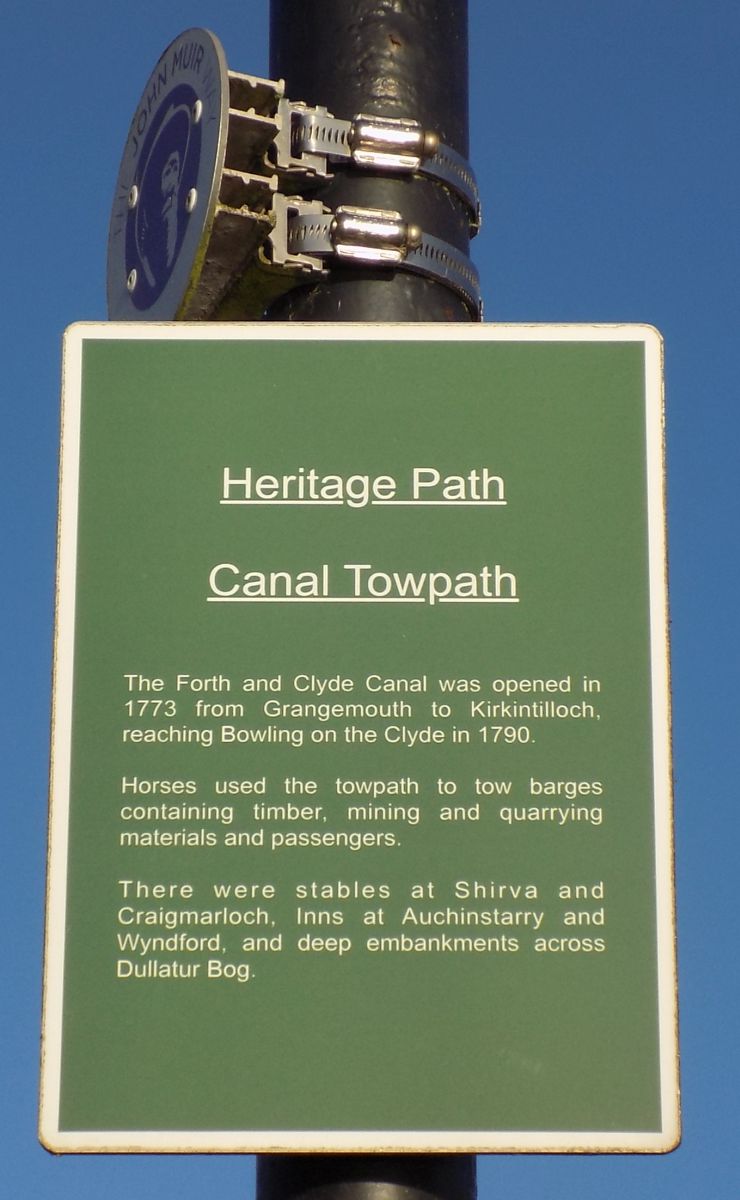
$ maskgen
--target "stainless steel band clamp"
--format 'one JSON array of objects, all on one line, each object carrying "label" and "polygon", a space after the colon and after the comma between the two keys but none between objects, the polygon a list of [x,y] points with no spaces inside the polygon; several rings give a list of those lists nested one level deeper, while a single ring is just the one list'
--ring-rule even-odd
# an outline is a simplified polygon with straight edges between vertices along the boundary
[{"label": "stainless steel band clamp", "polygon": [[469,213],[471,236],[479,230],[481,220],[479,193],[474,173],[469,163],[452,148],[440,142],[437,133],[423,130],[419,121],[358,114],[351,120],[338,119],[321,106],[311,107],[282,98],[278,103],[277,116],[280,127],[273,144],[274,163],[279,174],[293,173],[324,178],[329,175],[329,163],[350,163],[361,168],[405,174],[420,174],[446,186],[463,201]]},{"label": "stainless steel band clamp", "polygon": [[277,195],[274,204],[275,225],[261,254],[264,263],[274,269],[309,275],[324,274],[328,263],[333,260],[350,265],[402,268],[442,283],[453,290],[464,300],[474,319],[479,320],[482,312],[478,272],[469,258],[448,243],[424,233],[419,227],[406,221],[398,211],[340,205],[333,213],[319,201],[309,201]]}]

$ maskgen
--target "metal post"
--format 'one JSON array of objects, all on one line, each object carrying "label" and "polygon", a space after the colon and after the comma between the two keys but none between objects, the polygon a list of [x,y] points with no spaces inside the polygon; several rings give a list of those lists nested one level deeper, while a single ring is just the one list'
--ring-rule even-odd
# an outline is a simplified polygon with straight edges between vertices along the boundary
[{"label": "metal post", "polygon": [[385,1200],[476,1200],[476,1157],[469,1155],[414,1155],[263,1155],[258,1158],[257,1175],[257,1200]]},{"label": "metal post", "polygon": [[[300,0],[271,0],[270,76],[285,79],[290,98],[324,106],[337,117],[349,119],[358,114],[416,119],[464,157],[468,155],[467,0]],[[335,266],[327,280],[291,291],[270,308],[267,319],[312,321],[469,321],[471,316],[463,302],[441,283],[401,271],[392,274]],[[342,168],[315,193],[333,209],[339,204],[395,209],[430,234],[468,254],[469,222],[463,203],[440,183],[417,176],[401,178]]]},{"label": "metal post", "polygon": [[[377,116],[415,118],[465,157],[468,153],[467,0],[271,0],[271,77],[286,79],[288,94],[309,104],[322,104],[337,117],[350,118],[361,112]],[[475,1157],[468,1155],[262,1155],[258,1159],[256,1200],[476,1200]],[[326,280],[290,291],[270,308],[267,319],[311,321],[469,321],[471,317],[465,303],[441,283],[399,270],[392,274],[334,267]],[[332,208],[341,203],[396,209],[426,232],[468,252],[469,218],[461,201],[440,183],[418,177],[396,178],[346,168],[315,193]]]}]

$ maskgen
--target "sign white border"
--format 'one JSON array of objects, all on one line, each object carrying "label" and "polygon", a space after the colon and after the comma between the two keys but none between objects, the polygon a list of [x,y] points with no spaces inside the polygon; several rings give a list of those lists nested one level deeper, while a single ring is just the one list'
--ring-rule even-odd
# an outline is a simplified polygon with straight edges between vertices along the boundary
[{"label": "sign white border", "polygon": [[[663,344],[659,333],[652,326],[628,324],[462,324],[156,323],[76,323],[66,331],[64,344],[60,476],[60,510],[57,550],[57,589],[50,785],[49,850],[41,1076],[40,1141],[53,1152],[170,1152],[175,1153],[394,1152],[521,1153],[668,1152],[680,1141],[669,678],[664,456]],[[660,1131],[382,1131],[59,1131],[71,738],[82,365],[83,344],[89,340],[283,341],[290,339],[319,341],[584,342],[639,342],[645,346],[646,431],[655,817],[659,1027],[662,1127]]]}]

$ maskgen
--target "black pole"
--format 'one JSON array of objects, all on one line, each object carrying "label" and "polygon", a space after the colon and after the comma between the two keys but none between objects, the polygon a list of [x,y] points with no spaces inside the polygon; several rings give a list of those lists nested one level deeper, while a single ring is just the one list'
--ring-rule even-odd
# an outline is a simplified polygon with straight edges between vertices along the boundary
[{"label": "black pole", "polygon": [[257,1166],[257,1200],[385,1200],[476,1200],[476,1176],[475,1157],[470,1155],[319,1155],[259,1155]]},{"label": "black pole", "polygon": [[[349,119],[359,114],[415,119],[466,158],[468,153],[467,0],[285,0],[271,0],[271,78],[284,78],[289,98],[325,106],[336,117]],[[428,1200],[476,1200],[475,1156],[448,1154],[260,1155],[257,1168],[257,1200]],[[472,316],[463,301],[443,284],[400,270],[391,273],[333,267],[326,280],[288,292],[267,312],[268,319],[311,321],[468,321]],[[373,174],[347,167],[315,192],[332,210],[340,203],[395,209],[429,235],[448,241],[467,254],[469,241],[469,216],[461,200],[443,185],[418,176],[402,178]]]},{"label": "black pole", "polygon": [[[416,119],[463,156],[468,156],[467,0],[311,0],[271,0],[270,77],[285,78],[290,99],[324,106],[337,117],[349,120],[357,114]],[[400,270],[393,273],[334,267],[325,281],[290,291],[270,308],[267,319],[312,321],[467,321],[472,318],[464,302],[443,284]],[[409,221],[467,254],[469,246],[469,216],[462,201],[440,183],[420,177],[394,177],[338,166],[334,178],[312,193],[333,209],[340,203],[398,210]]]}]

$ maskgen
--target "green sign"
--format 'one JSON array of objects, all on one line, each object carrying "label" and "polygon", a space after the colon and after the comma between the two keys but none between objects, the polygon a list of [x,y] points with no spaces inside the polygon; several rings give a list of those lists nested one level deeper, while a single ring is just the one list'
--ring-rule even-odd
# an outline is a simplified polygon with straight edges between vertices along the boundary
[{"label": "green sign", "polygon": [[650,328],[626,326],[74,326],[66,339],[41,1139],[55,1151],[669,1150],[678,1140],[664,551],[660,338]]}]

